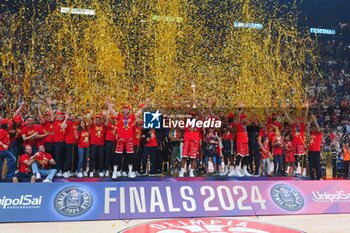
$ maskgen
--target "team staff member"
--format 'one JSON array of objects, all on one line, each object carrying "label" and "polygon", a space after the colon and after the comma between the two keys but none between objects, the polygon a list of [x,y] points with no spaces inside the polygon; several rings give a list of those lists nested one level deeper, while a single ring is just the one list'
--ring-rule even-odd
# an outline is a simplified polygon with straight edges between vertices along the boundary
[{"label": "team staff member", "polygon": [[24,178],[30,178],[30,182],[33,183],[35,183],[36,179],[34,174],[32,173],[31,166],[35,161],[35,159],[36,155],[32,155],[32,148],[30,145],[26,145],[28,146],[25,146],[25,154],[21,155],[19,161],[19,173],[16,174],[13,178],[13,182],[16,183],[23,181]]},{"label": "team staff member", "polygon": [[310,176],[311,180],[320,180],[321,178],[321,170],[320,155],[322,139],[322,133],[317,121],[316,117],[312,113],[311,118],[312,122],[311,123],[311,128],[310,137],[311,139],[308,150],[308,156],[309,168]]}]

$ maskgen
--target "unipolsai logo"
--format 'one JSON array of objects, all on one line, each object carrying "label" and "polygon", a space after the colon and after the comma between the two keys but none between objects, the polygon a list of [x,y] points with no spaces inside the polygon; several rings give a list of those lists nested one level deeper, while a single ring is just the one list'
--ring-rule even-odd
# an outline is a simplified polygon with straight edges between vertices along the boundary
[{"label": "unipolsai logo", "polygon": [[162,114],[161,114],[158,109],[156,112],[144,112],[144,128],[147,129],[160,129],[161,127],[161,122],[162,122],[161,118]]},{"label": "unipolsai logo", "polygon": [[304,200],[300,192],[296,189],[288,185],[282,185],[284,184],[279,185],[274,185],[271,191],[271,196],[274,202],[280,207],[285,210],[292,211],[297,211],[303,208],[304,204]]},{"label": "unipolsai logo", "polygon": [[60,191],[56,196],[54,200],[54,203],[56,211],[60,214],[67,217],[73,217],[80,216],[87,212],[91,207],[93,202],[93,199],[89,192],[88,193],[85,189],[78,187],[69,187]]},{"label": "unipolsai logo", "polygon": [[22,195],[16,198],[12,198],[4,196],[0,198],[0,209],[36,209],[41,208],[42,201],[43,197],[41,196],[35,197],[32,195]]}]

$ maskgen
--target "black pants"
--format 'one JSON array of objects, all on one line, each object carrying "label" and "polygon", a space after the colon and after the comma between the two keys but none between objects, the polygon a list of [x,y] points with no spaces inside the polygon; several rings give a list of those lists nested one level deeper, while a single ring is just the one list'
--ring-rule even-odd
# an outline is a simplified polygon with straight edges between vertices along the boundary
[{"label": "black pants", "polygon": [[142,151],[140,146],[134,146],[134,160],[133,171],[141,172],[140,171],[141,167],[142,155]]},{"label": "black pants", "polygon": [[253,151],[254,165],[255,163],[254,175],[259,175],[260,171],[260,153],[258,148],[255,148]]},{"label": "black pants", "polygon": [[105,155],[104,171],[105,170],[107,171],[113,169],[113,165],[117,164],[116,163],[116,157],[114,152],[115,148],[115,142],[109,141],[105,141],[104,149]]},{"label": "black pants", "polygon": [[311,180],[316,180],[314,179],[320,180],[321,178],[321,171],[320,166],[321,168],[320,159],[320,152],[315,152],[309,151],[308,155],[309,171]]},{"label": "black pants", "polygon": [[104,162],[104,145],[90,145],[90,154],[89,171],[92,172],[95,168],[96,170],[96,164],[98,159],[98,168],[99,172],[103,172]]},{"label": "black pants", "polygon": [[240,164],[241,160],[242,160],[241,166],[242,165],[248,165],[249,161],[249,156],[245,156],[243,157],[239,155],[238,156],[237,154],[236,159],[235,165],[238,166]]},{"label": "black pants", "polygon": [[350,174],[349,171],[350,167],[349,164],[350,166],[350,161],[344,161],[344,170],[345,174],[344,177],[345,179],[349,179],[350,178],[349,175]]},{"label": "black pants", "polygon": [[142,162],[144,171],[146,172],[147,162],[147,158],[149,154],[150,157],[150,174],[156,174],[157,158],[157,151],[158,151],[157,147],[151,147],[145,146],[143,149],[143,155]]},{"label": "black pants", "polygon": [[45,144],[44,144],[46,152],[52,155],[54,159],[55,155],[55,144],[53,143],[45,142]]},{"label": "black pants", "polygon": [[56,163],[56,168],[58,171],[63,170],[65,158],[65,143],[63,142],[55,142],[55,154],[54,152],[55,158],[54,156]]},{"label": "black pants", "polygon": [[74,156],[78,156],[77,155],[75,151],[75,144],[65,144],[65,153],[66,157],[65,160],[64,167],[63,171],[65,172],[73,170],[72,163]]}]

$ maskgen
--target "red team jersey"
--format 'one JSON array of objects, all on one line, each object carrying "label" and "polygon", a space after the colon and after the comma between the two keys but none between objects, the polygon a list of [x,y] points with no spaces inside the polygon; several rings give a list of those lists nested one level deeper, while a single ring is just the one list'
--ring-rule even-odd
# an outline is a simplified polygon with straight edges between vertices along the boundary
[{"label": "red team jersey", "polygon": [[142,129],[140,126],[134,126],[133,140],[133,144],[134,146],[138,146],[140,145],[140,141],[141,137]]},{"label": "red team jersey", "polygon": [[304,123],[300,123],[300,124],[293,123],[292,126],[292,130],[293,144],[296,145],[304,145],[305,143],[305,127]]},{"label": "red team jersey", "polygon": [[[24,126],[22,129],[22,135],[26,136],[27,137],[33,135],[36,131],[36,126],[34,125],[30,126],[32,127]],[[24,141],[24,146],[31,145],[31,146],[35,146],[35,138],[33,137],[29,139]]]},{"label": "red team jersey", "polygon": [[62,129],[61,126],[63,122],[64,121],[60,121],[56,120],[53,122],[54,138],[54,142],[64,142],[65,136],[65,129]]},{"label": "red team jersey", "polygon": [[150,147],[157,147],[158,145],[157,139],[156,137],[156,133],[154,129],[151,129],[149,132],[150,137],[148,142],[145,143],[145,146]]},{"label": "red team jersey", "polygon": [[118,138],[128,139],[133,138],[133,128],[135,120],[135,116],[134,114],[130,114],[127,116],[122,115],[124,114],[119,113],[117,117],[117,128]]},{"label": "red team jersey", "polygon": [[88,148],[89,146],[89,132],[86,130],[81,130],[79,133],[78,144],[78,148]]},{"label": "red team jersey", "polygon": [[[4,129],[0,129],[0,141],[4,144],[8,146],[9,146],[10,142],[10,137],[9,133],[5,130]],[[6,150],[1,144],[0,146],[0,151]]]},{"label": "red team jersey", "polygon": [[90,126],[90,144],[93,145],[104,145],[105,130],[105,126],[102,124],[98,125],[94,124]]},{"label": "red team jersey", "polygon": [[198,128],[192,128],[188,127],[184,129],[184,136],[183,140],[186,141],[195,141],[199,142],[201,138],[200,129]]},{"label": "red team jersey", "polygon": [[23,162],[27,160],[29,161],[30,157],[28,154],[24,154],[20,156],[19,163],[19,172],[23,173],[27,173],[32,171],[31,170],[30,166],[27,165]]},{"label": "red team jersey", "polygon": [[280,142],[281,144],[282,145],[277,145],[273,146],[273,155],[282,155],[283,151],[283,137],[278,137],[274,136],[272,140],[273,144],[274,143]]},{"label": "red team jersey", "polygon": [[45,139],[45,142],[49,143],[53,143],[55,142],[54,137],[54,132],[53,123],[48,121],[46,121],[44,127],[46,131],[48,134]]},{"label": "red team jersey", "polygon": [[77,142],[76,135],[78,127],[78,125],[77,123],[70,120],[67,120],[67,128],[65,130],[65,143],[68,144],[76,144]]},{"label": "red team jersey", "polygon": [[246,125],[240,123],[237,123],[233,124],[234,129],[235,127],[237,137],[236,142],[239,143],[248,143],[248,134],[246,129]]},{"label": "red team jersey", "polygon": [[38,152],[38,155],[36,156],[36,160],[40,166],[42,168],[40,169],[45,169],[45,170],[49,169],[51,165],[50,165],[49,161],[53,159],[51,155],[51,154],[43,152]]},{"label": "red team jersey", "polygon": [[319,152],[321,151],[322,137],[322,132],[311,132],[310,137],[311,135],[311,140],[309,146],[309,151],[315,152]]},{"label": "red team jersey", "polygon": [[[35,131],[40,135],[42,135],[46,133],[45,130],[45,126],[40,124],[38,125],[36,125],[36,129]],[[37,138],[35,139],[36,147],[39,147],[40,145],[44,145],[46,138],[47,137],[44,137],[39,139]]]},{"label": "red team jersey", "polygon": [[115,124],[110,123],[112,122],[108,122],[108,125],[106,127],[106,133],[105,140],[108,141],[115,142],[116,140],[117,125]]}]

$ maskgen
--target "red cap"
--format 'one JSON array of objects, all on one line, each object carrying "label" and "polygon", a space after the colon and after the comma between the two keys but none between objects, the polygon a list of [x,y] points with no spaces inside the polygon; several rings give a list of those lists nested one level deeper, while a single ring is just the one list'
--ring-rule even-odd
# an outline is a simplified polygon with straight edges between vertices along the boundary
[{"label": "red cap", "polygon": [[124,105],[123,108],[128,108],[130,111],[131,107],[130,105],[129,105]]},{"label": "red cap", "polygon": [[143,103],[139,105],[139,108],[142,108],[146,105]]},{"label": "red cap", "polygon": [[196,112],[192,111],[191,110],[190,115],[195,116],[197,115]]},{"label": "red cap", "polygon": [[230,112],[229,112],[227,116],[227,118],[232,119],[235,117],[234,113]]},{"label": "red cap", "polygon": [[117,119],[117,116],[112,115],[110,118],[113,119]]},{"label": "red cap", "polygon": [[64,112],[60,111],[57,111],[57,114],[60,115],[64,115]]},{"label": "red cap", "polygon": [[240,120],[242,120],[248,117],[244,114],[241,114],[240,116]]},{"label": "red cap", "polygon": [[102,119],[102,117],[99,113],[98,115],[95,115],[95,119],[99,118]]},{"label": "red cap", "polygon": [[48,111],[44,114],[46,115],[50,115],[50,112]]},{"label": "red cap", "polygon": [[18,123],[22,122],[22,118],[21,115],[18,115],[14,116],[13,120],[14,118],[14,122]]},{"label": "red cap", "polygon": [[274,112],[273,114],[272,112],[272,117],[278,118],[276,117],[278,117],[278,114]]},{"label": "red cap", "polygon": [[299,121],[303,121],[303,117],[299,117],[301,116],[297,117],[297,118]]},{"label": "red cap", "polygon": [[8,120],[5,118],[0,120],[0,124],[3,125],[8,123]]}]

